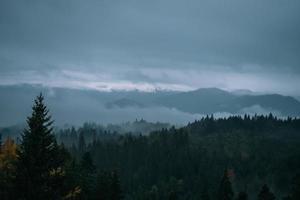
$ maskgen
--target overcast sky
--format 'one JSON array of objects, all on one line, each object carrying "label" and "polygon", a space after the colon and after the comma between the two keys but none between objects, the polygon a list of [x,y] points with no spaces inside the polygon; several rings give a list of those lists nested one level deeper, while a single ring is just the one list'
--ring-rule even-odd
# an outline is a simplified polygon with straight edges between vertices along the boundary
[{"label": "overcast sky", "polygon": [[90,88],[102,90],[121,89],[129,90],[136,89],[151,91],[156,89],[189,90],[204,87],[217,87],[229,90],[242,89],[247,89],[259,92],[274,92],[300,96],[300,0],[159,0],[23,0],[0,0],[0,84],[37,83],[53,86],[79,88]]}]

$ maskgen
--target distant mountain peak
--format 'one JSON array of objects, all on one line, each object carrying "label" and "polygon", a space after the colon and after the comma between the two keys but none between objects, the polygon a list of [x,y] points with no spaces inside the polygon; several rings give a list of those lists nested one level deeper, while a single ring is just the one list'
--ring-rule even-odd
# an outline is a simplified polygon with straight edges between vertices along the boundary
[{"label": "distant mountain peak", "polygon": [[236,95],[252,95],[259,94],[252,91],[253,90],[245,89],[236,89],[238,90],[234,90],[230,92]]}]

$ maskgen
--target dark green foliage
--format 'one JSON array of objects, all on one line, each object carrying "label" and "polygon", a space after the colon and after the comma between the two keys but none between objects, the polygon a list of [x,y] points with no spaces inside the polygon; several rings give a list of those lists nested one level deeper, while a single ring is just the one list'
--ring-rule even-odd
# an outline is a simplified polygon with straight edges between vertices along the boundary
[{"label": "dark green foliage", "polygon": [[168,200],[178,200],[178,196],[176,192],[175,191],[171,191],[169,194]]},{"label": "dark green foliage", "polygon": [[121,188],[120,179],[119,181],[119,176],[116,170],[112,170],[114,171],[103,171],[99,173],[97,177],[96,190],[95,189],[96,195],[96,199],[101,200],[119,200],[123,199],[123,194]]},{"label": "dark green foliage", "polygon": [[265,186],[264,184],[258,196],[258,200],[275,200],[275,198],[274,194],[270,191],[269,187],[265,184]]},{"label": "dark green foliage", "polygon": [[154,187],[153,185],[151,189],[146,195],[146,199],[153,200],[158,200],[159,198],[159,191],[157,186],[155,184]]},{"label": "dark green foliage", "polygon": [[85,133],[81,132],[79,133],[78,148],[80,154],[84,153],[86,150],[86,146],[84,134]]},{"label": "dark green foliage", "polygon": [[98,173],[96,181],[96,186],[95,195],[98,200],[108,200],[110,197],[110,177],[108,173],[103,171],[103,172]]},{"label": "dark green foliage", "polygon": [[82,193],[81,188],[82,181],[81,170],[80,166],[76,161],[74,158],[67,161],[69,162],[66,163],[65,172],[66,170],[64,185],[64,190],[66,195],[73,191],[77,189],[76,188],[80,190],[80,192],[72,197],[73,198],[65,198],[68,199],[74,200],[76,199],[80,199],[81,196],[79,195]]},{"label": "dark green foliage", "polygon": [[82,173],[88,174],[92,174],[96,172],[96,168],[91,157],[91,156],[90,152],[87,152],[83,154],[82,159],[80,164]]},{"label": "dark green foliage", "polygon": [[230,182],[228,169],[227,171],[226,169],[222,178],[218,192],[218,200],[232,200],[234,195],[231,182]]},{"label": "dark green foliage", "polygon": [[80,172],[79,170],[80,178],[80,184],[82,191],[81,195],[82,199],[88,199],[88,197],[91,197],[94,190],[96,174],[96,168],[89,152],[87,152],[83,154],[80,164]]},{"label": "dark green foliage", "polygon": [[[104,132],[100,126],[86,125],[74,130],[71,137],[71,129],[60,132],[65,140],[71,140],[78,144],[78,136],[83,132],[86,143],[86,150],[90,151],[94,159],[94,163],[98,170],[110,171],[118,167],[124,196],[130,199],[147,199],[151,197],[159,199],[168,199],[171,191],[175,191],[180,199],[204,199],[216,197],[219,191],[220,181],[224,168],[230,168],[233,176],[232,180],[237,191],[243,191],[246,184],[250,200],[255,198],[263,182],[272,184],[276,195],[281,196],[288,193],[292,182],[292,178],[300,167],[300,119],[278,119],[272,115],[251,117],[246,115],[243,117],[237,116],[226,118],[216,118],[209,116],[180,128],[163,129],[159,131],[152,132],[148,135],[120,134],[109,132]],[[79,157],[78,145],[69,148],[74,157]],[[180,192],[176,188],[177,181],[181,186]],[[202,193],[206,190],[205,195]]]},{"label": "dark green foliage", "polygon": [[203,200],[210,200],[210,196],[208,192],[207,186],[204,186],[204,188],[201,193],[200,199]]},{"label": "dark green foliage", "polygon": [[119,200],[123,198],[123,197],[121,189],[121,185],[119,176],[116,170],[115,170],[111,172],[111,177],[110,192],[111,196],[110,199],[113,200]]},{"label": "dark green foliage", "polygon": [[248,200],[248,194],[245,192],[240,192],[238,195],[237,200]]},{"label": "dark green foliage", "polygon": [[293,179],[292,184],[292,188],[291,199],[294,200],[299,200],[300,198],[300,174],[297,174]]},{"label": "dark green foliage", "polygon": [[282,200],[292,200],[292,197],[288,195],[288,196],[283,197]]},{"label": "dark green foliage", "polygon": [[33,107],[32,108],[32,115],[27,120],[28,127],[24,130],[18,152],[16,183],[19,198],[24,199],[51,199],[60,197],[60,192],[57,183],[54,179],[58,176],[54,173],[58,170],[63,170],[64,159],[60,157],[60,150],[52,133],[52,121],[47,108],[44,104],[44,99],[41,93],[36,99]]}]

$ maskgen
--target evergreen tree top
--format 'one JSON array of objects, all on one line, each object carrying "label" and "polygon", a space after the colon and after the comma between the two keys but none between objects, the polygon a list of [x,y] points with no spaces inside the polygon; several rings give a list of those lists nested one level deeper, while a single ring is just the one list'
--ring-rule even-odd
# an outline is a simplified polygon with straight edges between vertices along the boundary
[{"label": "evergreen tree top", "polygon": [[32,114],[31,116],[27,118],[28,128],[33,131],[35,130],[38,131],[46,130],[49,134],[50,133],[52,132],[52,128],[50,128],[53,123],[53,120],[51,120],[51,116],[49,115],[49,111],[46,106],[44,102],[44,98],[41,92],[36,98],[34,101],[34,105],[32,107]]},{"label": "evergreen tree top", "polygon": [[44,98],[41,92],[36,98],[34,101],[34,105],[32,107],[32,114],[27,119],[27,127],[24,131],[24,132],[22,136],[22,141],[20,147],[21,151],[27,150],[35,148],[43,149],[45,148],[50,150],[51,149],[55,148],[56,144],[56,141],[54,135],[52,134],[53,130],[52,126],[53,122],[53,120],[51,120],[51,115],[49,115],[49,111],[47,107],[44,102]]},{"label": "evergreen tree top", "polygon": [[264,184],[258,196],[258,199],[261,200],[275,200],[275,198],[274,194],[270,191],[269,187],[265,184]]}]

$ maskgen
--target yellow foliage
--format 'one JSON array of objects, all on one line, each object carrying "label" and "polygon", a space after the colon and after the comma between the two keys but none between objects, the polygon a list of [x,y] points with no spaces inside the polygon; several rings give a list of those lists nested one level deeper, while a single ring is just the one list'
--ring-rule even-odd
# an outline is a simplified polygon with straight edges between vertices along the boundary
[{"label": "yellow foliage", "polygon": [[63,199],[74,199],[79,196],[81,192],[81,188],[78,186],[77,186],[69,192]]},{"label": "yellow foliage", "polygon": [[14,157],[16,157],[16,152],[17,146],[14,141],[13,139],[12,141],[12,139],[8,137],[4,143],[1,147],[1,154],[5,154],[10,155]]},{"label": "yellow foliage", "polygon": [[1,146],[0,157],[0,169],[4,169],[8,170],[12,168],[13,166],[12,162],[14,162],[15,161],[17,156],[16,154],[17,146],[14,141],[10,138],[7,138],[3,145]]},{"label": "yellow foliage", "polygon": [[50,176],[65,176],[65,169],[64,171],[62,167],[58,167],[58,168],[50,170]]}]

